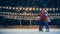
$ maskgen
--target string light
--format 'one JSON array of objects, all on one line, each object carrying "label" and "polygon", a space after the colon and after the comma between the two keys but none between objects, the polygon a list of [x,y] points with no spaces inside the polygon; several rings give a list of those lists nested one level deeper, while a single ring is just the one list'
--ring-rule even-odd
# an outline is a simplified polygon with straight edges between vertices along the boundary
[{"label": "string light", "polygon": [[42,9],[43,8],[40,8],[40,12]]},{"label": "string light", "polygon": [[36,8],[36,10],[39,10],[39,8]]},{"label": "string light", "polygon": [[16,10],[18,10],[18,7],[16,7]]},{"label": "string light", "polygon": [[1,5],[0,8],[2,8]]},{"label": "string light", "polygon": [[5,8],[5,6],[1,7],[0,5],[0,8],[7,9],[11,9],[15,10],[13,9],[19,10],[17,9],[22,10],[22,9],[25,10],[30,10],[28,11],[34,10],[38,10],[36,11],[41,10],[39,11],[44,10],[51,10],[49,11],[54,10],[60,10],[57,8],[38,8],[32,7],[34,8],[30,7],[26,7],[28,8],[22,7],[24,8],[20,7],[21,8],[15,7],[10,7],[6,6]]},{"label": "string light", "polygon": [[3,8],[5,8],[4,6]]},{"label": "string light", "polygon": [[13,7],[13,10],[15,10],[15,7]]},{"label": "string light", "polygon": [[50,12],[52,9],[53,8],[50,8]]},{"label": "string light", "polygon": [[58,10],[58,8],[55,9]]},{"label": "string light", "polygon": [[8,7],[5,8],[8,9]]},{"label": "string light", "polygon": [[50,8],[46,8],[47,12],[49,9]]},{"label": "string light", "polygon": [[31,9],[33,8],[29,8],[29,11],[33,10]]},{"label": "string light", "polygon": [[55,10],[55,8],[52,9]]},{"label": "string light", "polygon": [[28,13],[27,15],[29,15]]},{"label": "string light", "polygon": [[24,6],[23,9],[24,10],[25,10]]},{"label": "string light", "polygon": [[12,9],[12,7],[9,7],[9,9]]},{"label": "string light", "polygon": [[24,10],[28,10],[28,6],[27,8]]},{"label": "string light", "polygon": [[22,7],[20,7],[19,10],[22,10]]},{"label": "string light", "polygon": [[35,8],[32,9],[35,10]]},{"label": "string light", "polygon": [[42,9],[45,10],[45,8]]}]

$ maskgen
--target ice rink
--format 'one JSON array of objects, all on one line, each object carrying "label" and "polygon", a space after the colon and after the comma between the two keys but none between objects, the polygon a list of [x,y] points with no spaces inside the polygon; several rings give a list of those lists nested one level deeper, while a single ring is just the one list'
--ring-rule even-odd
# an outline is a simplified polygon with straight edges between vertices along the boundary
[{"label": "ice rink", "polygon": [[0,29],[0,34],[60,34],[60,29],[50,29],[50,32],[45,32],[45,28],[43,32],[39,32],[39,30],[37,29]]}]

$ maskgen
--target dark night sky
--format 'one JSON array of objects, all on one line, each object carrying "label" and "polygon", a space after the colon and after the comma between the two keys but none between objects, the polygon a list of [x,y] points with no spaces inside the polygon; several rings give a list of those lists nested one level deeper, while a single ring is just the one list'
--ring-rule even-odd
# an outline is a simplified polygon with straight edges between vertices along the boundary
[{"label": "dark night sky", "polygon": [[60,7],[60,0],[1,0],[0,2],[0,6],[25,6],[23,7],[27,6],[34,7],[32,6],[41,7]]}]

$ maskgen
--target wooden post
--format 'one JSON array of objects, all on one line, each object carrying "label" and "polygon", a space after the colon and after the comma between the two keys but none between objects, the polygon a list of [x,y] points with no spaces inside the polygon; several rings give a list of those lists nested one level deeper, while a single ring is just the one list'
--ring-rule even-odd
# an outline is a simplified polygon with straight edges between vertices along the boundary
[{"label": "wooden post", "polygon": [[20,20],[20,27],[22,25]]},{"label": "wooden post", "polygon": [[30,27],[31,25],[31,19],[30,21]]}]

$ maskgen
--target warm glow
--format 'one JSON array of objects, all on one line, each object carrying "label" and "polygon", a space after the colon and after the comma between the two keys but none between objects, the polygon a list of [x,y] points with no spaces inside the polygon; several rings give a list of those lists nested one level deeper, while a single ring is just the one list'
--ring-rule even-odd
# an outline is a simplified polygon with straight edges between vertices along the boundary
[{"label": "warm glow", "polygon": [[55,10],[55,8],[52,9]]},{"label": "warm glow", "polygon": [[49,8],[46,8],[46,10],[49,10]]},{"label": "warm glow", "polygon": [[28,13],[27,15],[29,15]]},{"label": "warm glow", "polygon": [[45,8],[42,9],[45,10]]},{"label": "warm glow", "polygon": [[42,9],[43,8],[40,8],[40,12]]},{"label": "warm glow", "polygon": [[58,10],[58,8],[55,9]]},{"label": "warm glow", "polygon": [[32,9],[35,10],[35,8]]},{"label": "warm glow", "polygon": [[16,10],[18,10],[18,7],[16,7]]},{"label": "warm glow", "polygon": [[59,10],[59,8],[41,8],[37,7],[39,8],[31,7],[10,7],[6,6],[5,8],[5,6],[1,7],[0,5],[0,8],[7,9],[11,9],[16,10],[14,9],[19,10],[23,10],[21,9],[26,10],[30,10],[28,11],[35,10],[33,11],[38,10],[36,11],[41,10],[39,11],[44,10],[48,10],[46,11],[51,10],[49,11],[54,10]]},{"label": "warm glow", "polygon": [[13,11],[15,8],[16,7],[13,7]]},{"label": "warm glow", "polygon": [[3,8],[5,8],[4,6]]},{"label": "warm glow", "polygon": [[[24,6],[23,9],[24,10],[25,10]],[[22,7],[21,8],[22,10]]]},{"label": "warm glow", "polygon": [[1,5],[0,8],[2,8]]},{"label": "warm glow", "polygon": [[32,9],[33,8],[29,8],[30,12]]},{"label": "warm glow", "polygon": [[36,8],[36,10],[39,10],[39,8]]},{"label": "warm glow", "polygon": [[24,9],[27,10],[28,10],[28,8]]},{"label": "warm glow", "polygon": [[22,7],[20,7],[19,10],[22,10]]},{"label": "warm glow", "polygon": [[9,9],[12,9],[12,7],[9,7]]},{"label": "warm glow", "polygon": [[52,8],[49,9],[52,10]]},{"label": "warm glow", "polygon": [[5,8],[8,9],[8,7]]}]

